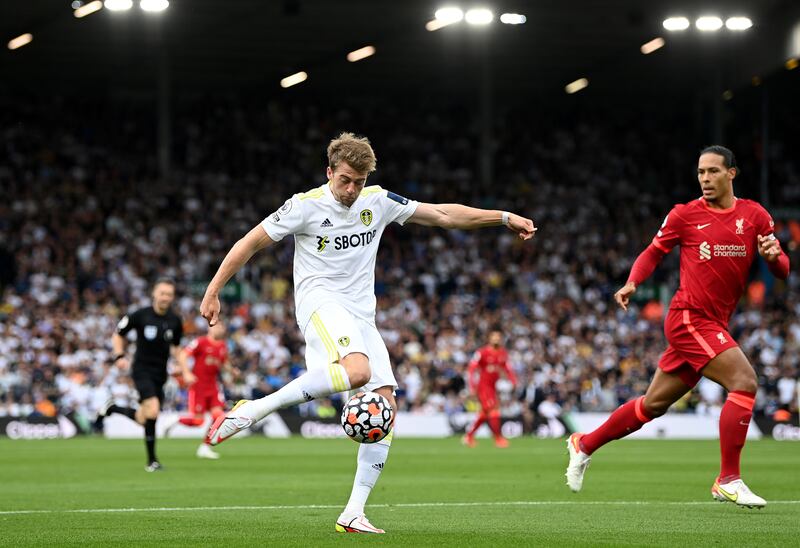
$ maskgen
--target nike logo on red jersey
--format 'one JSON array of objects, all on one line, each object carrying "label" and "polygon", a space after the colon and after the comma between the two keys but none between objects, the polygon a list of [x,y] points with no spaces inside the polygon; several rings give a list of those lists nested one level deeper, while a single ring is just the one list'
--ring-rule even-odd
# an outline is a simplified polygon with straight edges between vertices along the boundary
[{"label": "nike logo on red jersey", "polygon": [[707,223],[701,225],[699,224],[695,227],[699,230],[701,230],[711,225],[713,223]]}]

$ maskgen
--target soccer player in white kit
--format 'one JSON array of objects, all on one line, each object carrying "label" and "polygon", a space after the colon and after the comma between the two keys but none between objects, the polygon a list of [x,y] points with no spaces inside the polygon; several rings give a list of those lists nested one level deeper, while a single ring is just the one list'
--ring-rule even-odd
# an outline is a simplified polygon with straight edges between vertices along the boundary
[{"label": "soccer player in white kit", "polygon": [[[224,416],[220,416],[209,431],[207,442],[215,445],[246,429],[278,409],[358,387],[384,395],[396,411],[394,392],[397,386],[387,349],[375,324],[374,270],[379,241],[385,228],[391,222],[416,224],[454,229],[471,229],[504,225],[525,240],[532,239],[536,230],[531,220],[505,211],[477,209],[457,204],[429,204],[406,199],[376,185],[365,187],[368,175],[376,169],[376,159],[368,139],[344,132],[328,145],[327,183],[310,191],[292,196],[276,211],[252,229],[231,248],[208,286],[201,304],[201,314],[213,326],[219,319],[219,292],[233,275],[257,252],[292,234],[295,239],[294,272],[296,319],[306,341],[306,372],[277,391],[258,400],[243,400]],[[364,505],[383,468],[394,432],[378,443],[361,445],[358,452],[356,477],[350,498],[335,527],[338,532],[379,533],[385,532],[371,525],[364,514]]]}]

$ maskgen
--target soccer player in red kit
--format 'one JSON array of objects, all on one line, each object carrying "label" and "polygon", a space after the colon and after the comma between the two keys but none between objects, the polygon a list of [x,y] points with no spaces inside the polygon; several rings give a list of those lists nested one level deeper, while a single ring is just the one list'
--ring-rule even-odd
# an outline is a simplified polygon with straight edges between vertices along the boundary
[{"label": "soccer player in red kit", "polygon": [[[224,413],[224,403],[221,397],[218,379],[221,368],[228,366],[228,354],[225,338],[226,329],[222,323],[217,323],[209,328],[208,334],[196,339],[180,352],[178,361],[181,367],[184,382],[189,385],[188,398],[188,410],[190,414],[179,418],[177,423],[167,429],[167,433],[178,423],[192,427],[202,426],[206,412],[210,413],[213,421]],[[212,450],[210,445],[204,442],[198,448],[196,454],[198,458],[219,459],[219,454]],[[188,357],[194,358],[194,365],[190,372],[188,364]]]},{"label": "soccer player in red kit", "polygon": [[672,300],[664,325],[668,346],[662,355],[656,372],[645,394],[621,406],[599,428],[587,434],[575,433],[567,440],[570,459],[566,474],[568,486],[577,493],[582,487],[584,473],[594,452],[603,445],[640,429],[642,425],[663,414],[704,376],[722,385],[729,392],[719,419],[721,459],[721,470],[710,491],[714,499],[752,508],[765,506],[765,500],[751,492],[740,477],[740,457],[751,418],[757,387],[756,372],[727,329],[729,319],[745,289],[751,265],[758,254],[765,259],[772,274],[783,280],[789,275],[789,261],[774,236],[772,218],[761,205],[751,200],[736,198],[733,193],[733,181],[738,172],[733,153],[723,146],[711,146],[701,151],[697,172],[703,197],[672,208],[651,243],[634,263],[627,282],[614,296],[617,303],[625,310],[638,285],[648,278],[664,256],[676,246],[680,245],[680,285]]},{"label": "soccer player in red kit", "polygon": [[[481,406],[481,410],[473,424],[464,437],[463,442],[470,447],[475,447],[474,434],[483,423],[487,421],[493,433],[496,446],[500,448],[508,447],[508,441],[501,435],[500,412],[495,385],[500,375],[501,370],[505,372],[512,384],[516,385],[516,378],[508,363],[508,355],[506,349],[502,347],[502,333],[498,330],[493,330],[489,336],[489,343],[477,350],[468,366],[467,374],[470,391],[478,397]],[[479,371],[479,379],[475,380],[475,371]]]}]

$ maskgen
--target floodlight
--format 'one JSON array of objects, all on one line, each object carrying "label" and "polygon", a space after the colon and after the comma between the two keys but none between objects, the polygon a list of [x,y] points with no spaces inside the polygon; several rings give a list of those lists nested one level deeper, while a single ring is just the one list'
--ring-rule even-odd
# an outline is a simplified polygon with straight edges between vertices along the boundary
[{"label": "floodlight", "polygon": [[436,20],[445,25],[456,23],[462,21],[464,18],[464,12],[458,7],[447,6],[436,10],[434,15]]},{"label": "floodlight", "polygon": [[481,8],[475,8],[467,11],[465,15],[465,19],[468,24],[475,25],[488,25],[493,21],[494,17],[493,13],[489,9]]},{"label": "floodlight", "polygon": [[104,7],[109,10],[114,11],[123,11],[130,10],[133,5],[133,0],[104,0]]},{"label": "floodlight", "polygon": [[657,37],[642,45],[640,48],[641,53],[646,55],[652,53],[657,50],[661,48],[665,45],[665,41],[662,37]]},{"label": "floodlight", "polygon": [[704,32],[711,32],[719,30],[723,26],[723,22],[719,17],[715,16],[702,16],[695,21],[695,25],[698,30]]},{"label": "floodlight", "polygon": [[503,13],[500,17],[500,21],[504,24],[515,25],[524,24],[527,19],[525,15],[514,13]]},{"label": "floodlight", "polygon": [[567,94],[573,94],[585,88],[590,84],[587,78],[581,78],[574,81],[565,86],[565,90]]},{"label": "floodlight", "polygon": [[80,4],[75,8],[73,13],[76,18],[82,18],[93,13],[97,12],[103,8],[103,2],[100,0],[94,0],[94,1],[81,5]]},{"label": "floodlight", "polygon": [[685,17],[669,17],[663,21],[663,26],[666,30],[671,31],[679,31],[686,30],[690,25],[689,20]]},{"label": "floodlight", "polygon": [[10,40],[7,44],[8,50],[15,50],[28,44],[34,39],[31,33],[25,33]]},{"label": "floodlight", "polygon": [[753,24],[751,19],[747,17],[731,17],[726,20],[725,25],[728,30],[735,31],[742,31],[751,28]]},{"label": "floodlight", "polygon": [[356,50],[352,51],[347,54],[347,60],[351,62],[356,62],[371,56],[375,54],[376,50],[375,47],[370,45],[371,46],[366,46]]},{"label": "floodlight", "polygon": [[281,80],[280,83],[281,87],[286,88],[290,87],[303,82],[308,78],[307,72],[301,71],[286,77]]}]

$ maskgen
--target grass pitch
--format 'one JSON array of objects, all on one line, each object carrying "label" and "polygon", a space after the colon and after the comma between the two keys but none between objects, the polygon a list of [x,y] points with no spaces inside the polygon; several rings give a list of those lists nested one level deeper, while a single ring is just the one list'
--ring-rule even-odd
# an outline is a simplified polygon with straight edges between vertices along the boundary
[{"label": "grass pitch", "polygon": [[487,546],[509,545],[586,546],[650,545],[777,546],[796,545],[800,534],[800,443],[765,441],[747,443],[744,455],[744,477],[754,491],[769,500],[766,510],[749,510],[711,501],[709,490],[718,469],[717,441],[620,441],[603,448],[594,457],[581,494],[572,494],[563,482],[567,456],[563,440],[515,439],[509,449],[498,450],[486,439],[475,449],[464,448],[456,438],[431,440],[395,438],[389,460],[366,511],[373,524],[387,530],[387,536],[335,534],[334,522],[350,494],[357,446],[348,440],[267,439],[258,437],[231,440],[219,447],[220,461],[199,460],[193,455],[197,442],[190,440],[159,440],[158,452],[166,471],[150,474],[144,472],[144,446],[140,440],[113,441],[95,438],[45,441],[0,441],[0,546],[191,546],[206,545],[315,546],[349,544]]}]

